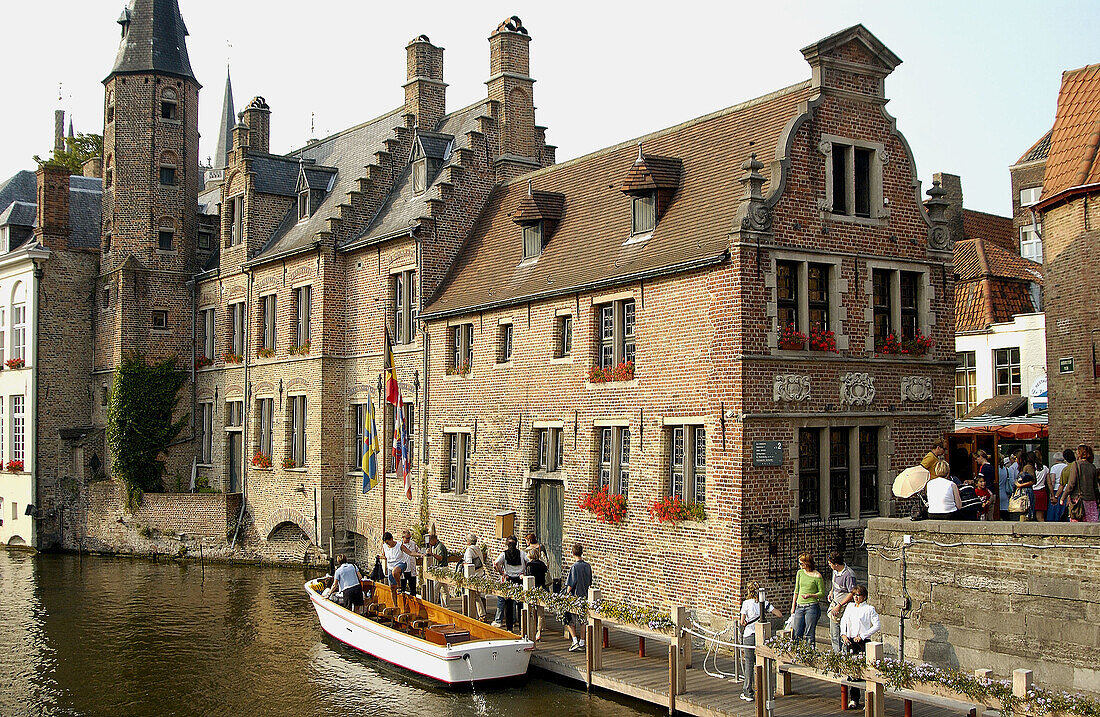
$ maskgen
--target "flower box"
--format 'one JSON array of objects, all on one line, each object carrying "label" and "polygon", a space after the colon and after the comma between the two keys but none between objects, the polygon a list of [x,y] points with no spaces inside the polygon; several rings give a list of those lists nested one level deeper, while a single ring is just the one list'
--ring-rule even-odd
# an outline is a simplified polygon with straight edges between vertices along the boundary
[{"label": "flower box", "polygon": [[588,375],[588,381],[591,383],[603,383],[612,382],[629,381],[634,378],[635,368],[633,361],[619,363],[617,366],[604,368],[597,366],[590,368]]},{"label": "flower box", "polygon": [[687,503],[677,496],[667,496],[653,502],[648,509],[651,516],[661,523],[669,522],[674,523],[682,521],[702,521],[706,520],[704,505],[700,503]]},{"label": "flower box", "polygon": [[5,465],[5,470],[12,473],[18,473],[24,471],[24,461],[20,460],[9,460]]},{"label": "flower box", "polygon": [[302,344],[295,346],[291,346],[288,350],[289,355],[310,355],[310,342],[307,341]]},{"label": "flower box", "polygon": [[281,464],[283,469],[292,469],[298,467],[296,461],[291,458],[285,458]]},{"label": "flower box", "polygon": [[213,360],[205,356],[198,356],[195,360],[195,368],[202,368],[207,367],[213,364]]},{"label": "flower box", "polygon": [[5,366],[12,369],[20,369],[25,367],[25,359],[17,357],[16,358],[12,358],[5,361]]},{"label": "flower box", "polygon": [[241,364],[243,361],[243,356],[239,354],[227,353],[224,357],[225,363],[230,364]]},{"label": "flower box", "polygon": [[276,355],[274,349],[265,347],[258,350],[257,355],[262,358],[272,358]]},{"label": "flower box", "polygon": [[272,460],[270,455],[257,451],[251,459],[251,463],[254,467],[263,468],[272,468]]},{"label": "flower box", "polygon": [[458,376],[462,376],[464,377],[468,375],[470,371],[470,364],[467,361],[459,366],[453,366],[447,369],[447,375]]},{"label": "flower box", "polygon": [[837,352],[837,348],[835,336],[835,332],[824,329],[819,325],[815,325],[811,330],[809,338],[809,346],[812,351]]},{"label": "flower box", "polygon": [[627,509],[627,500],[624,495],[609,493],[609,489],[605,486],[597,490],[590,491],[582,496],[577,506],[595,515],[598,521],[603,523],[616,524],[624,520]]},{"label": "flower box", "polygon": [[803,350],[806,344],[807,336],[797,330],[793,324],[788,324],[780,330],[778,337],[778,345],[781,350]]}]

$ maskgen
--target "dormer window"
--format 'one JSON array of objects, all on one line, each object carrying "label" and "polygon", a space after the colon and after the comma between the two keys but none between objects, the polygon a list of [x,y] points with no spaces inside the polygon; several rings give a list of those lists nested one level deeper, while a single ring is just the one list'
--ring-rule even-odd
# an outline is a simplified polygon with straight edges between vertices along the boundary
[{"label": "dormer window", "polygon": [[305,221],[310,215],[310,191],[307,187],[298,192],[298,221]]},{"label": "dormer window", "polygon": [[428,182],[428,161],[426,157],[422,157],[412,162],[412,173],[413,193],[420,194],[426,191]]},{"label": "dormer window", "polygon": [[523,246],[523,259],[525,260],[537,257],[541,254],[542,244],[542,221],[536,223],[522,226]]},{"label": "dormer window", "polygon": [[161,118],[168,120],[178,120],[178,102],[176,92],[170,88],[165,88],[161,95]]},{"label": "dormer window", "polygon": [[656,223],[656,192],[632,197],[632,235],[635,235],[652,232]]}]

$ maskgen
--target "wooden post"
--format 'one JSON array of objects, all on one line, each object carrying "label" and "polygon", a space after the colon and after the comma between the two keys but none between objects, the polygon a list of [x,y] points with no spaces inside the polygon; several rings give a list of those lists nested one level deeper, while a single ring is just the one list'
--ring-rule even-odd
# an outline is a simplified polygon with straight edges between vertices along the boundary
[{"label": "wooden post", "polygon": [[778,673],[776,661],[770,657],[760,658],[760,649],[772,635],[772,625],[766,621],[758,621],[755,626],[755,647],[753,657],[758,669],[762,666],[763,674],[762,679],[758,677],[756,687],[757,696],[762,695],[762,699],[766,708],[773,697],[772,688],[773,673],[777,675],[775,690],[775,695],[787,695],[792,694],[789,673]]},{"label": "wooden post", "polygon": [[763,664],[756,664],[754,668],[755,672],[755,678],[754,680],[756,689],[755,696],[755,713],[756,717],[765,717],[765,706],[766,702],[765,693],[765,669]]},{"label": "wooden post", "polygon": [[912,701],[906,698],[903,702],[903,713],[904,717],[912,717]]},{"label": "wooden post", "polygon": [[584,626],[584,630],[586,645],[586,690],[590,691],[592,681],[593,663],[592,665],[593,654],[594,632],[591,624]]},{"label": "wooden post", "polygon": [[875,693],[868,691],[864,696],[865,717],[875,717],[877,707],[876,702],[877,698]]},{"label": "wooden post", "polygon": [[[867,716],[872,717],[885,717],[885,709],[884,686],[881,682],[867,680],[865,696],[868,707]],[[883,642],[871,642],[866,644],[865,659],[865,664],[870,665],[883,658]]]},{"label": "wooden post", "polygon": [[[476,599],[476,592],[467,586],[463,589],[462,602],[463,614],[468,617],[476,617],[476,609],[474,602]],[[471,564],[463,564],[463,573],[466,580],[473,579],[475,572],[475,567]]]},{"label": "wooden post", "polygon": [[687,689],[687,681],[686,674],[688,655],[690,648],[690,636],[682,631],[689,623],[687,608],[683,606],[672,606],[670,613],[670,617],[674,625],[674,633],[670,643],[669,649],[676,652],[676,681],[678,693],[684,693]]},{"label": "wooden post", "polygon": [[639,635],[639,642],[638,655],[642,658],[646,657],[646,646],[645,637]]},{"label": "wooden post", "polygon": [[[521,634],[525,638],[534,642],[536,633],[538,629],[538,621],[539,605],[525,602],[523,606],[521,617],[521,623],[523,627]],[[533,590],[535,586],[535,577],[526,575],[522,577],[522,587],[525,592]]]},{"label": "wooden post", "polygon": [[842,683],[840,687],[841,701],[841,705],[840,709],[843,711],[847,710],[848,699],[849,695],[848,686]]},{"label": "wooden post", "polygon": [[678,671],[677,662],[677,651],[675,648],[675,641],[671,641],[669,649],[668,658],[669,679],[668,686],[668,710],[670,716],[674,714],[675,708],[675,698],[678,684],[677,675]]},{"label": "wooden post", "polygon": [[[591,631],[588,641],[588,652],[591,656],[591,670],[596,671],[602,670],[602,661],[603,643],[600,637],[606,630],[601,619],[596,617],[594,612],[590,610],[588,627]],[[593,605],[598,600],[602,599],[602,592],[595,588],[589,588],[587,599],[589,605]]]},{"label": "wooden post", "polygon": [[602,647],[606,648],[610,647],[609,636],[609,629],[605,626],[602,631]]}]

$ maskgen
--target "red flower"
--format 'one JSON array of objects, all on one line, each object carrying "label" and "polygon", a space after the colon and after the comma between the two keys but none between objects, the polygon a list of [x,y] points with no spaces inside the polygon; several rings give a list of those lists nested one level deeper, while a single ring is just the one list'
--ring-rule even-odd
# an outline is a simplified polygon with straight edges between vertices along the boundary
[{"label": "red flower", "polygon": [[591,383],[599,383],[624,381],[628,381],[634,378],[635,367],[632,361],[620,362],[616,367],[603,368],[599,366],[595,366],[589,369],[588,374],[588,381]]},{"label": "red flower", "polygon": [[809,343],[811,350],[833,352],[837,352],[835,333],[829,330],[823,329],[820,323],[816,323],[810,332]]},{"label": "red flower", "polygon": [[610,494],[607,486],[584,494],[578,503],[578,507],[594,514],[599,522],[614,524],[622,521],[625,517],[627,506],[627,499],[623,494]]},{"label": "red flower", "polygon": [[253,466],[261,468],[272,468],[272,463],[271,456],[263,452],[257,451],[252,458],[251,462]]},{"label": "red flower", "polygon": [[684,502],[679,496],[667,496],[662,499],[653,502],[648,509],[651,516],[659,522],[676,522],[684,520],[702,521],[706,518],[703,505],[699,503],[692,503]]},{"label": "red flower", "polygon": [[787,324],[781,330],[778,337],[778,343],[780,348],[786,350],[802,350],[807,339],[806,335],[798,331],[793,324]]}]

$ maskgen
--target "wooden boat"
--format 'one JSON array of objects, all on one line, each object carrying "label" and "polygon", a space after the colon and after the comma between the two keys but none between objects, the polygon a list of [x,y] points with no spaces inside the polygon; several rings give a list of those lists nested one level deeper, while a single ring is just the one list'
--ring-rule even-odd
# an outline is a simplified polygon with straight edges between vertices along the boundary
[{"label": "wooden boat", "polygon": [[317,612],[322,629],[336,639],[356,649],[385,661],[447,684],[469,683],[518,676],[526,673],[534,643],[505,630],[487,625],[477,620],[410,595],[398,594],[398,604],[394,606],[391,590],[386,586],[376,590],[374,583],[368,580],[362,582],[365,604],[362,615],[321,596],[331,577],[306,583],[305,588]]}]

